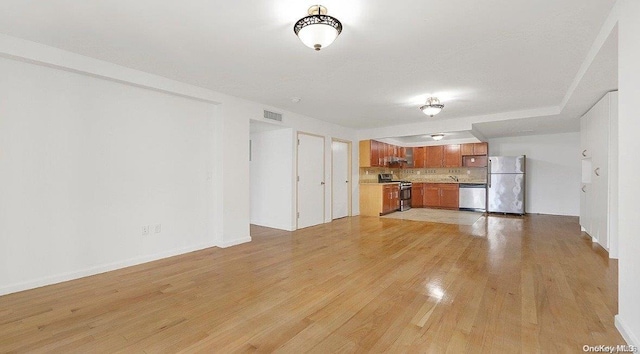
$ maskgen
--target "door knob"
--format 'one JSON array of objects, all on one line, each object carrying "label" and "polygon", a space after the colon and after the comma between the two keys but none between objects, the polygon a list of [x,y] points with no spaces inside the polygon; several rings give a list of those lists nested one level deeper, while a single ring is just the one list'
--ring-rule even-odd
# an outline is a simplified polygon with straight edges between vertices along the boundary
[{"label": "door knob", "polygon": [[345,183],[349,183],[348,179],[346,182],[345,180]]},{"label": "door knob", "polygon": [[322,185],[325,185],[325,182],[323,181],[319,183]]}]

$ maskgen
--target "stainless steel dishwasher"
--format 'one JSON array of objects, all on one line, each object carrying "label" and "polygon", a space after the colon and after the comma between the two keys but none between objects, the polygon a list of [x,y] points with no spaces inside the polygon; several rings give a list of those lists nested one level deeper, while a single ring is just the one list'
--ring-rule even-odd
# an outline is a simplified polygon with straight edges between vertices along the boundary
[{"label": "stainless steel dishwasher", "polygon": [[462,210],[483,211],[482,212],[486,211],[486,184],[474,183],[460,183],[459,186],[459,209]]}]

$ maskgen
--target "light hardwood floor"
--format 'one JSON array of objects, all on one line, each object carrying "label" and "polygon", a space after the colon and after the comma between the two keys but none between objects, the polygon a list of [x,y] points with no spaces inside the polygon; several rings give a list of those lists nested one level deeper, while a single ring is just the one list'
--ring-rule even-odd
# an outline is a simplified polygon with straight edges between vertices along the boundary
[{"label": "light hardwood floor", "polygon": [[624,344],[612,321],[617,311],[617,264],[580,232],[577,218],[533,215],[523,218],[489,216],[470,226],[462,226],[370,217],[347,218],[292,233],[252,226],[253,242],[227,249],[209,249],[69,282],[0,297],[0,352],[16,351],[25,352],[234,352],[387,352],[516,353],[521,352],[580,353],[584,344]]}]

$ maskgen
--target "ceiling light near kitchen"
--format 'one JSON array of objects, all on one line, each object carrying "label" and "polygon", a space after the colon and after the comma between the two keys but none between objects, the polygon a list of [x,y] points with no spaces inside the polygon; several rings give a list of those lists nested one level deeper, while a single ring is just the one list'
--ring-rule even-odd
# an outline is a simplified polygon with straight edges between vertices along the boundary
[{"label": "ceiling light near kitchen", "polygon": [[434,140],[438,141],[443,139],[444,138],[444,134],[433,134],[432,133],[431,138]]},{"label": "ceiling light near kitchen", "polygon": [[318,51],[328,46],[333,43],[342,30],[342,26],[341,22],[332,16],[328,16],[326,7],[319,5],[313,5],[308,10],[309,16],[304,17],[294,24],[294,32],[305,45]]},{"label": "ceiling light near kitchen", "polygon": [[426,104],[420,107],[424,114],[428,115],[428,116],[432,117],[437,114],[443,109],[444,105],[440,103],[439,99],[435,97],[429,97],[426,102]]}]

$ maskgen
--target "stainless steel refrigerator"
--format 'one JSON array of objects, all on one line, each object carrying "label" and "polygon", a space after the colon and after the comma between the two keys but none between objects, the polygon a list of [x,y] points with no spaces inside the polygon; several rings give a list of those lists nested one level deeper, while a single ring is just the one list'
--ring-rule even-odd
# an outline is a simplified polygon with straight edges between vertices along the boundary
[{"label": "stainless steel refrigerator", "polygon": [[522,215],[525,214],[525,185],[526,163],[526,157],[524,156],[495,156],[489,157],[488,166],[487,207],[487,212],[518,214]]}]

